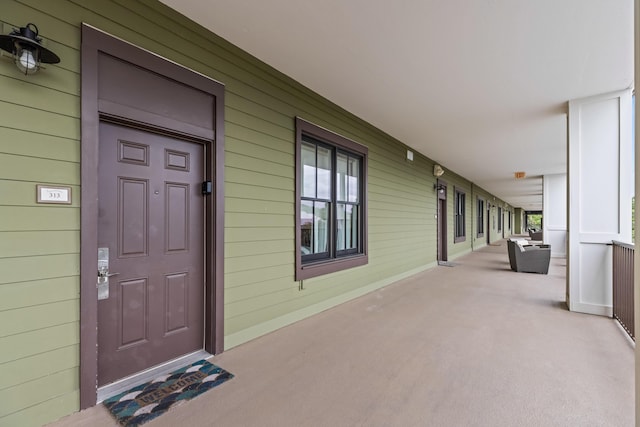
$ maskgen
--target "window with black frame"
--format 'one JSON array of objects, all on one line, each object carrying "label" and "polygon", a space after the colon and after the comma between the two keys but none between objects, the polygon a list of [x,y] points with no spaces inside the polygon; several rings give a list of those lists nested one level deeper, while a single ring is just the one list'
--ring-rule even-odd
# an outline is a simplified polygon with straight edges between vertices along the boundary
[{"label": "window with black frame", "polygon": [[366,147],[360,145],[302,120],[296,119],[298,137],[297,141],[299,156],[297,190],[299,201],[297,236],[299,243],[296,266],[296,274],[298,280],[323,274],[366,263],[366,242],[365,193]]},{"label": "window with black frame", "polygon": [[460,190],[455,189],[455,200],[454,198],[455,207],[454,224],[455,230],[454,241],[455,243],[464,241],[466,240],[465,217],[465,204],[466,194]]},{"label": "window with black frame", "polygon": [[477,237],[483,237],[484,235],[484,200],[478,197],[477,202]]}]

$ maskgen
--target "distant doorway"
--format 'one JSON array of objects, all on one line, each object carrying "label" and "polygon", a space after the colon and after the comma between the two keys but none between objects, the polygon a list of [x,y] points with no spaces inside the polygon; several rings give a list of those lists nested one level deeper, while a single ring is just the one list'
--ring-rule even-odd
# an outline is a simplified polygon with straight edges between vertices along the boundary
[{"label": "distant doorway", "polygon": [[487,246],[488,244],[489,246],[491,239],[490,240],[491,229],[491,206],[488,202],[487,205],[486,225],[487,228],[486,237]]},{"label": "distant doorway", "polygon": [[438,205],[437,210],[437,225],[438,223],[437,234],[438,245],[437,252],[437,261],[448,261],[447,246],[447,190],[446,183],[440,180],[438,180],[436,188],[437,188],[437,201]]}]

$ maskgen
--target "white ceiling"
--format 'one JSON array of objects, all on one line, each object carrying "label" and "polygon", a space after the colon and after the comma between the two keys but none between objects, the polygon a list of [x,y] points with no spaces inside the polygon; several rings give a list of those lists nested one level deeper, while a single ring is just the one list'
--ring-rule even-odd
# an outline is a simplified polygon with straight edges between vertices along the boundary
[{"label": "white ceiling", "polygon": [[[228,0],[161,0],[162,2],[382,130],[517,207],[542,209],[542,175],[566,172],[566,104],[569,100],[631,87],[633,80],[633,0]],[[515,181],[513,173],[525,170],[527,179]]]}]

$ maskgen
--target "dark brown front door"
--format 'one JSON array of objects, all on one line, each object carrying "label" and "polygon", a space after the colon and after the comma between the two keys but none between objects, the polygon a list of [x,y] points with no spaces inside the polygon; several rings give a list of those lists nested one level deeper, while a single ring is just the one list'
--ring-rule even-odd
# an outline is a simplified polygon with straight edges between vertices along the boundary
[{"label": "dark brown front door", "polygon": [[205,204],[201,189],[204,173],[204,147],[199,144],[123,126],[101,122],[99,128],[99,199],[98,246],[109,250],[109,297],[98,302],[98,384],[103,385],[177,357],[203,348],[204,322],[204,226]]},{"label": "dark brown front door", "polygon": [[438,217],[437,221],[438,227],[437,226],[438,238],[438,261],[448,261],[447,246],[447,201],[446,197],[447,189],[443,184],[438,184]]},{"label": "dark brown front door", "polygon": [[487,216],[486,214],[487,220],[487,244],[490,244],[491,238],[490,240],[491,230],[491,212],[490,205],[491,204],[487,203]]}]

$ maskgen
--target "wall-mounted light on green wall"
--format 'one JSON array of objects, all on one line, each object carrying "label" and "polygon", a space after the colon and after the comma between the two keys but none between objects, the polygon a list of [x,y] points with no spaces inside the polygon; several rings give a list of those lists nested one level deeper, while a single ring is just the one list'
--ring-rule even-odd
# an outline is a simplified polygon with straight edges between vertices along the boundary
[{"label": "wall-mounted light on green wall", "polygon": [[34,74],[39,70],[41,63],[55,64],[60,62],[59,58],[56,54],[41,45],[42,39],[38,37],[39,32],[37,26],[29,22],[26,26],[15,29],[7,35],[0,35],[0,49],[9,52],[14,56],[16,65],[20,71],[26,75]]}]

